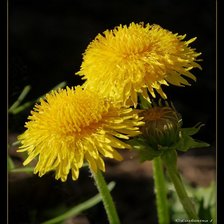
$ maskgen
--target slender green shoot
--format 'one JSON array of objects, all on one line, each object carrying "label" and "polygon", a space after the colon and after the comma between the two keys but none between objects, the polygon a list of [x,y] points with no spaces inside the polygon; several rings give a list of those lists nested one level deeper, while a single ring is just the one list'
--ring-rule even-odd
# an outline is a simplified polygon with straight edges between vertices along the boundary
[{"label": "slender green shoot", "polygon": [[108,220],[110,224],[120,224],[120,222],[116,209],[115,205],[111,196],[110,191],[109,191],[104,178],[100,170],[98,170],[95,174],[95,172],[91,170],[91,171],[93,175],[94,180],[98,190],[101,195],[103,203],[108,219]]},{"label": "slender green shoot", "polygon": [[[72,208],[63,214],[54,218],[49,220],[42,223],[40,224],[54,224],[62,221],[75,216],[79,214],[85,210],[86,210],[94,206],[102,200],[101,196],[102,195],[98,194],[93,197],[82,203]],[[107,186],[110,192],[115,186],[115,182],[110,182]]]},{"label": "slender green shoot", "polygon": [[162,162],[160,157],[155,157],[153,160],[153,172],[154,184],[154,188],[156,196],[156,204],[159,223],[160,224],[169,224],[170,222],[169,209],[167,196],[166,183],[164,175]]}]

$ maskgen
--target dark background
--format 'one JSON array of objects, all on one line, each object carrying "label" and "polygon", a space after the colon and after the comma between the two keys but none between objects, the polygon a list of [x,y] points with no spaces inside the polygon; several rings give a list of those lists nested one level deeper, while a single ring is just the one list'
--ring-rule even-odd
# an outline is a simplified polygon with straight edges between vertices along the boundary
[{"label": "dark background", "polygon": [[[120,24],[128,24],[133,21],[136,22],[154,23],[158,24],[174,33],[187,34],[186,40],[196,36],[197,40],[190,45],[202,53],[203,62],[199,62],[204,70],[194,69],[193,72],[197,78],[196,84],[191,80],[192,86],[183,88],[175,87],[164,87],[169,99],[173,101],[176,108],[183,116],[184,126],[191,126],[200,121],[207,125],[201,130],[200,137],[210,143],[215,144],[215,112],[216,74],[215,63],[216,59],[215,32],[215,0],[182,1],[174,0],[170,1],[164,0],[152,1],[142,0],[122,1],[120,0],[108,1],[97,0],[93,1],[38,1],[18,0],[9,2],[9,106],[13,103],[21,92],[25,85],[31,85],[32,89],[26,99],[28,100],[37,98],[48,91],[60,82],[66,81],[69,86],[82,84],[81,78],[73,74],[79,70],[82,59],[82,54],[91,40],[93,40],[97,34]],[[20,123],[11,125],[10,128],[20,128],[26,119],[25,114]]]},{"label": "dark background", "polygon": [[[183,116],[184,127],[194,126],[199,121],[206,124],[196,136],[212,145],[204,152],[215,154],[216,132],[216,18],[215,0],[190,0],[186,1],[174,0],[157,0],[153,1],[147,0],[115,0],[107,1],[103,0],[87,1],[76,0],[72,1],[45,0],[45,1],[15,0],[9,2],[8,29],[9,74],[8,79],[9,90],[8,97],[9,106],[15,101],[25,86],[30,84],[32,88],[25,100],[32,100],[37,98],[48,91],[62,81],[66,81],[68,86],[73,86],[78,84],[82,84],[81,77],[73,75],[79,70],[82,60],[82,55],[90,41],[94,39],[97,34],[102,32],[107,29],[111,29],[120,24],[127,24],[134,22],[156,23],[174,33],[187,34],[186,41],[196,36],[197,40],[190,45],[198,50],[196,52],[202,52],[201,58],[204,60],[200,63],[203,70],[196,69],[192,70],[197,78],[197,83],[190,80],[192,86],[183,88],[172,86],[163,88],[167,94],[170,100],[172,100],[176,108]],[[21,133],[24,129],[23,127],[29,113],[30,108],[15,116],[9,115],[9,133]]]},{"label": "dark background", "polygon": [[[215,32],[215,0],[210,0],[182,1],[174,0],[170,1],[164,0],[151,1],[147,0],[122,0],[105,1],[101,0],[89,1],[54,1],[39,1],[18,0],[9,2],[9,106],[13,103],[21,92],[25,85],[31,85],[32,89],[26,99],[27,100],[35,99],[48,91],[60,82],[66,81],[69,86],[82,84],[81,78],[73,74],[79,70],[82,59],[82,54],[91,40],[93,40],[97,34],[120,24],[128,24],[133,21],[136,22],[154,23],[158,24],[174,33],[187,34],[187,40],[196,36],[197,40],[190,45],[202,53],[203,62],[199,62],[204,70],[194,69],[193,72],[197,78],[196,84],[191,80],[192,86],[183,88],[175,87],[164,87],[169,99],[173,101],[176,108],[182,115],[184,120],[184,126],[191,126],[200,121],[207,125],[201,131],[200,138],[214,144],[215,142],[215,112],[216,74],[215,63],[216,59]],[[23,117],[16,118],[10,128],[19,130],[26,119],[27,110]]]}]

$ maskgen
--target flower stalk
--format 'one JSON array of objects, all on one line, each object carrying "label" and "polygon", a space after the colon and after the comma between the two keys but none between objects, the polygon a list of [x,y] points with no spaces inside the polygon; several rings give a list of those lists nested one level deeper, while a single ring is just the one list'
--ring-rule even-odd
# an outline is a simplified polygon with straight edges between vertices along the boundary
[{"label": "flower stalk", "polygon": [[96,186],[98,190],[101,195],[104,207],[110,224],[120,224],[120,221],[117,213],[116,208],[111,195],[104,178],[100,170],[99,170],[96,172],[92,171],[90,167],[90,170],[93,176]]},{"label": "flower stalk", "polygon": [[154,188],[156,196],[156,200],[157,212],[158,216],[159,224],[170,224],[169,209],[167,201],[167,193],[165,179],[164,175],[163,170],[162,162],[160,157],[157,157],[153,159],[153,172],[154,184]]},{"label": "flower stalk", "polygon": [[183,183],[180,175],[177,169],[177,154],[175,150],[170,150],[162,156],[162,160],[164,163],[166,167],[171,180],[173,183],[178,196],[183,207],[189,218],[190,219],[198,220],[198,216],[193,203],[189,197],[187,193]]}]

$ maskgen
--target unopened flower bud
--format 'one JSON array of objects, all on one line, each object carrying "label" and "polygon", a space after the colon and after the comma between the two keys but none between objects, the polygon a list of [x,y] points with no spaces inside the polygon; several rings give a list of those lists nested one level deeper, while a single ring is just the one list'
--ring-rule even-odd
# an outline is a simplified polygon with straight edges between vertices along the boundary
[{"label": "unopened flower bud", "polygon": [[158,149],[158,146],[170,146],[172,145],[179,140],[180,136],[180,128],[182,124],[182,122],[181,115],[174,110],[173,108],[166,106],[162,107],[158,106],[147,109],[141,114],[144,118],[143,120],[145,123],[145,125],[141,127],[141,131],[143,135],[147,140],[148,144],[154,148],[154,149]]}]

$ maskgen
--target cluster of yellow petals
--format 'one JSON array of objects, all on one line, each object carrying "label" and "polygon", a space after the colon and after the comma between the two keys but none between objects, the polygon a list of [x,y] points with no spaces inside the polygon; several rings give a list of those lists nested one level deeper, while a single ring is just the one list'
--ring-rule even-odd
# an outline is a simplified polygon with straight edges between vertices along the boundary
[{"label": "cluster of yellow petals", "polygon": [[121,25],[97,35],[95,39],[89,44],[83,55],[83,60],[80,71],[75,74],[83,76],[86,81],[82,87],[60,89],[50,93],[35,106],[25,125],[26,131],[18,137],[21,143],[19,152],[28,151],[28,157],[24,162],[24,166],[37,159],[34,172],[41,176],[54,169],[56,179],[66,180],[70,172],[74,181],[78,178],[80,169],[86,161],[95,173],[98,169],[105,171],[103,156],[121,161],[122,157],[116,149],[131,148],[123,141],[141,133],[139,129],[144,123],[137,110],[128,106],[132,105],[137,106],[138,100],[137,94],[140,93],[150,101],[148,92],[152,97],[156,97],[155,91],[166,99],[166,95],[160,86],[172,84],[178,86],[191,85],[184,76],[197,80],[190,70],[196,67],[201,69],[197,58],[200,54],[188,46],[196,37],[184,42],[185,35],[175,34],[156,25],[130,23],[129,26]]},{"label": "cluster of yellow petals", "polygon": [[21,142],[20,152],[28,151],[28,157],[24,162],[25,166],[37,157],[37,163],[34,172],[41,176],[50,171],[55,170],[56,174],[55,178],[65,182],[71,169],[73,181],[77,179],[79,174],[79,170],[82,166],[84,161],[87,161],[94,172],[98,169],[105,171],[105,165],[102,157],[113,158],[117,160],[123,159],[116,149],[130,148],[129,145],[120,140],[129,139],[130,136],[138,135],[140,132],[138,127],[144,124],[136,111],[131,108],[124,107],[109,100],[104,98],[95,91],[85,90],[79,86],[74,89],[69,87],[52,92],[46,95],[45,99],[41,99],[39,104],[36,104],[34,109],[28,119],[25,126],[28,129],[18,138]]},{"label": "cluster of yellow petals", "polygon": [[146,98],[148,98],[148,90],[153,97],[156,97],[154,90],[156,90],[165,100],[166,96],[160,85],[167,85],[172,84],[178,86],[191,85],[183,76],[196,80],[195,76],[189,71],[195,67],[202,69],[196,61],[200,60],[196,58],[201,54],[188,46],[192,42],[197,38],[193,38],[187,41],[183,41],[186,35],[179,35],[162,28],[158,25],[152,25],[140,23],[130,23],[129,26],[121,25],[111,30],[107,30],[102,34],[98,34],[94,40],[89,44],[83,55],[83,61],[80,70],[75,74],[83,76],[83,79],[86,79],[85,88],[91,88],[102,93],[104,96],[113,97],[117,100],[130,103],[135,106],[137,105],[137,92],[141,93]]}]

